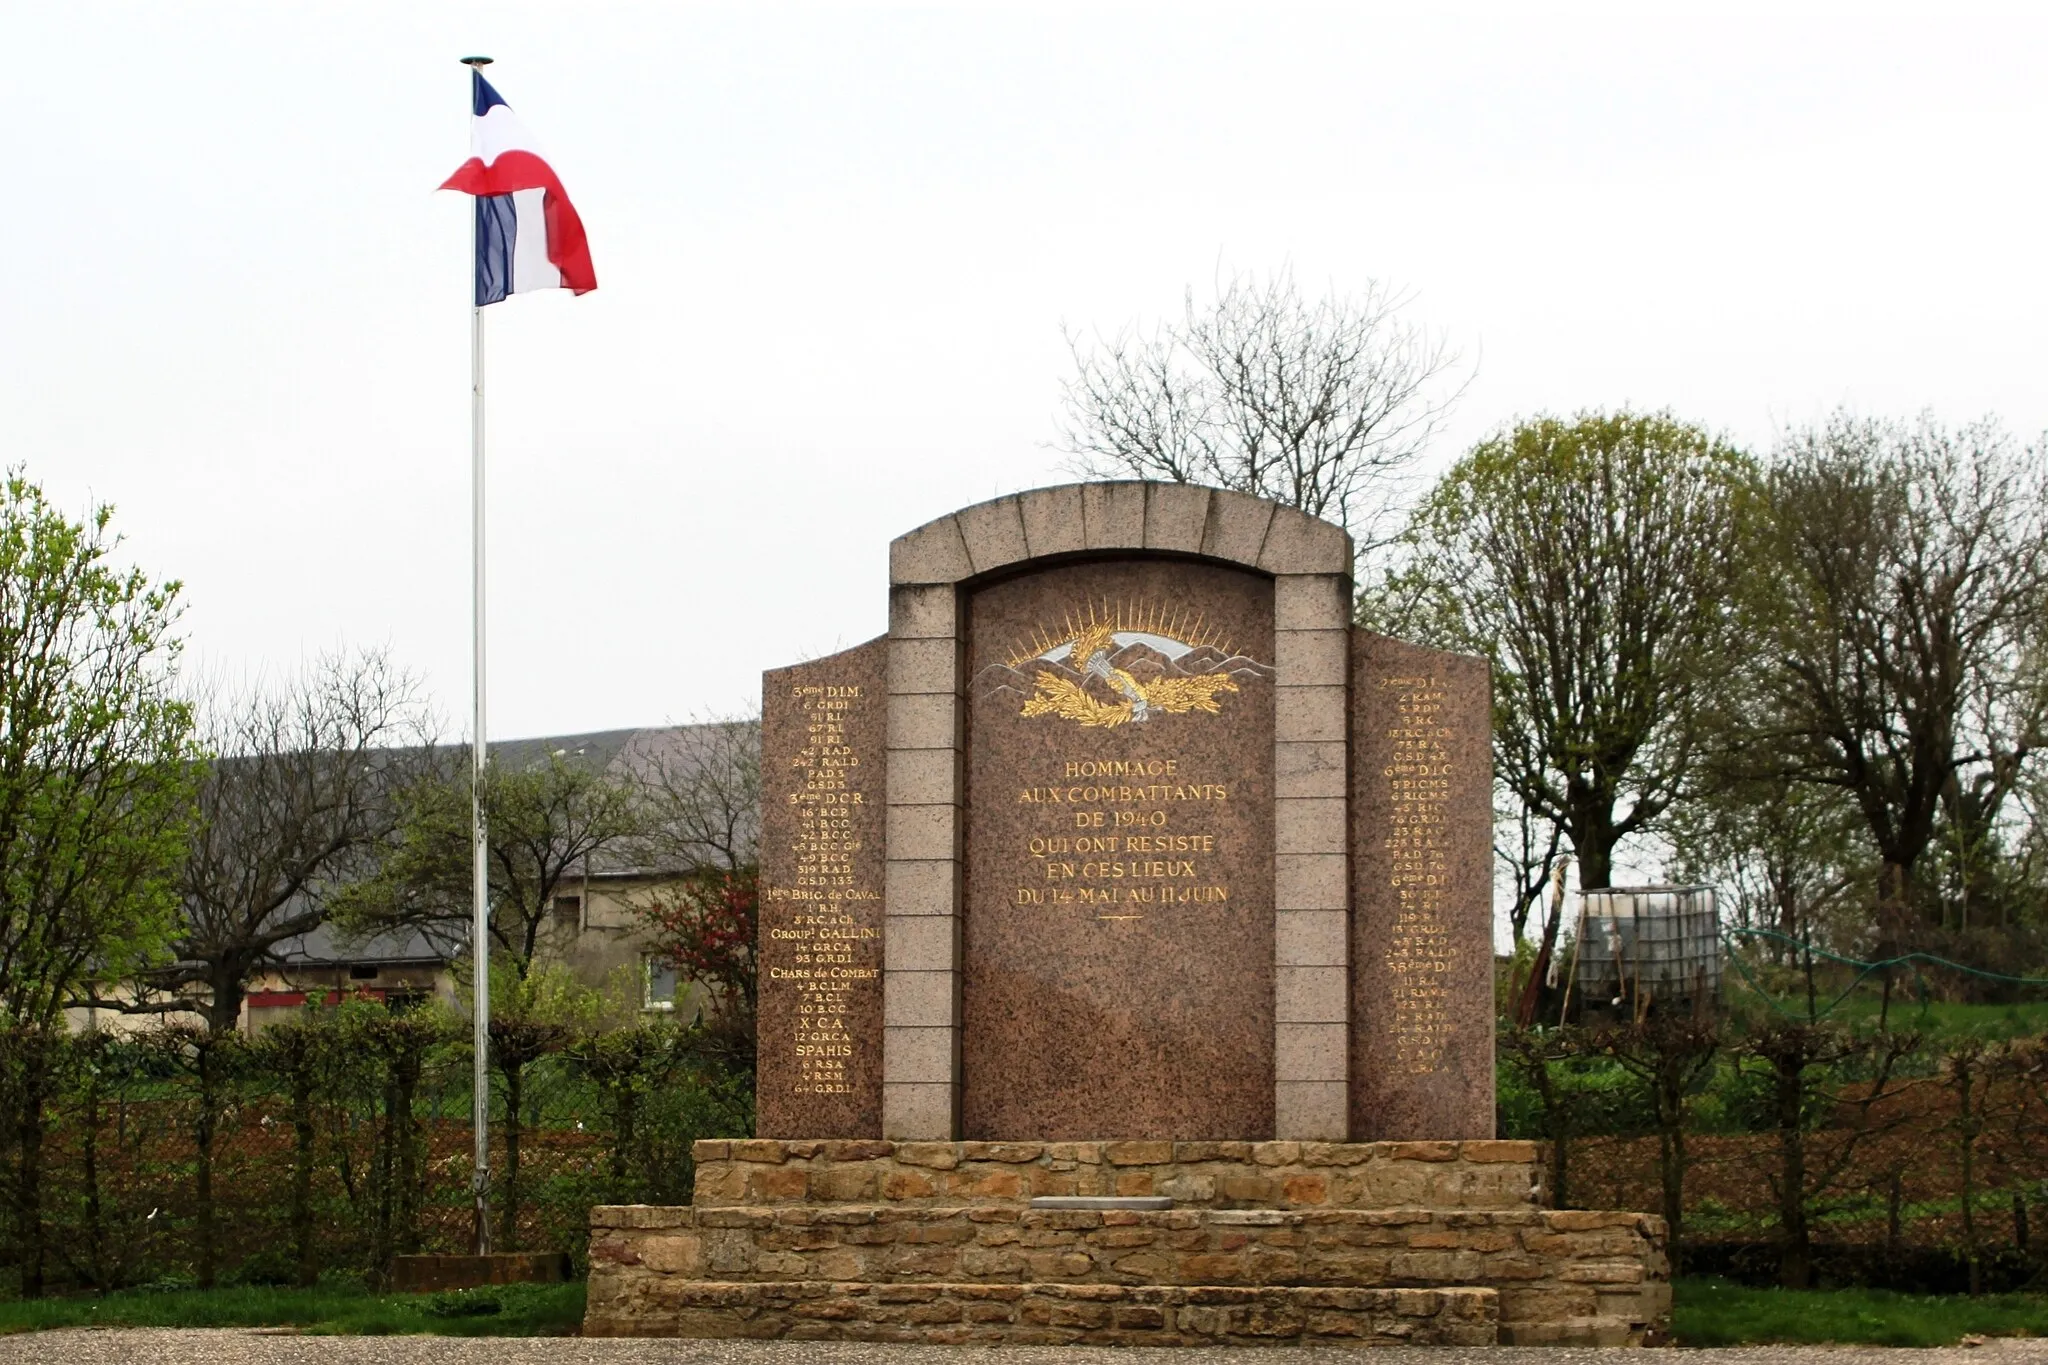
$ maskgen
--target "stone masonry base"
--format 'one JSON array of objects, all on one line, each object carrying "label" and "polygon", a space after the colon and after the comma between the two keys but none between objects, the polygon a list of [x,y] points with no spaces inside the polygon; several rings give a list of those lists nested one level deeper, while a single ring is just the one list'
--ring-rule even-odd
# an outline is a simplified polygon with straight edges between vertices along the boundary
[{"label": "stone masonry base", "polygon": [[1492,1345],[1496,1338],[1496,1296],[1493,1290],[1465,1288],[1427,1290],[1076,1285],[1054,1283],[901,1285],[804,1281],[741,1283],[680,1280],[652,1301],[622,1305],[593,1303],[584,1325],[585,1336],[658,1336],[907,1342],[934,1344],[1212,1345]]},{"label": "stone masonry base", "polygon": [[[616,1206],[593,1209],[587,1333],[1009,1343],[1637,1344],[1661,1340],[1669,1318],[1663,1220],[1646,1214],[1541,1208],[1533,1144],[1501,1142],[1366,1144],[1239,1143],[700,1143],[693,1207]],[[1177,1200],[1171,1210],[1031,1209],[1036,1194],[1162,1194]]]}]

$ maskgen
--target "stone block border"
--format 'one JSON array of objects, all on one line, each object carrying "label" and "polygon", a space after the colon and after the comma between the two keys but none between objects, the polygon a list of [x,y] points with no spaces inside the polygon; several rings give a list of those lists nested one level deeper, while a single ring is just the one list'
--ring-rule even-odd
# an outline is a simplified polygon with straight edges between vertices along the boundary
[{"label": "stone block border", "polygon": [[594,1210],[590,1254],[592,1312],[619,1322],[649,1314],[666,1322],[665,1305],[698,1284],[936,1286],[955,1299],[960,1286],[1019,1286],[1031,1294],[1050,1284],[1126,1289],[1237,1290],[1422,1291],[1462,1285],[1495,1294],[1499,1339],[1518,1343],[1639,1344],[1659,1338],[1670,1313],[1664,1228],[1659,1217],[1631,1213],[1539,1210],[1319,1209],[1044,1210],[983,1204],[958,1206],[820,1205],[678,1209],[625,1206]]},{"label": "stone block border", "polygon": [[945,1141],[959,1134],[961,977],[957,923],[962,911],[963,688],[961,590],[972,580],[1042,557],[1145,551],[1204,559],[1267,574],[1274,580],[1276,680],[1275,796],[1275,1137],[1340,1142],[1349,1135],[1348,944],[1347,712],[1353,545],[1342,529],[1291,508],[1239,493],[1180,484],[1107,482],[1038,489],[964,508],[895,538],[890,550],[885,941],[929,945],[917,958],[885,954],[882,1134],[888,1139]]},{"label": "stone block border", "polygon": [[1343,1143],[1291,1142],[996,1142],[918,1143],[749,1139],[700,1141],[693,1148],[697,1208],[843,1202],[896,1204],[1023,1203],[1040,1196],[1168,1196],[1181,1207],[1518,1209],[1544,1203],[1537,1144],[1517,1141]]},{"label": "stone block border", "polygon": [[613,1287],[594,1284],[584,1335],[904,1342],[939,1345],[1330,1345],[1492,1345],[1496,1339],[1497,1297],[1492,1290],[1471,1288],[1396,1290],[1291,1288],[1159,1287],[1047,1284],[986,1285],[972,1284],[891,1285],[808,1282],[765,1284],[690,1282],[651,1298],[604,1297]]}]

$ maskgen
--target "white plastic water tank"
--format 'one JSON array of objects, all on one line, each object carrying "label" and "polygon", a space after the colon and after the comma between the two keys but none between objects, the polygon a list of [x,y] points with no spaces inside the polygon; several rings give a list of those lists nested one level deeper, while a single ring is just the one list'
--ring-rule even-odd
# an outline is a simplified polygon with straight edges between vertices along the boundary
[{"label": "white plastic water tank", "polygon": [[1574,986],[1589,1006],[1619,998],[1700,999],[1719,995],[1722,973],[1721,944],[1714,888],[1703,886],[1648,886],[1609,888],[1582,892]]}]

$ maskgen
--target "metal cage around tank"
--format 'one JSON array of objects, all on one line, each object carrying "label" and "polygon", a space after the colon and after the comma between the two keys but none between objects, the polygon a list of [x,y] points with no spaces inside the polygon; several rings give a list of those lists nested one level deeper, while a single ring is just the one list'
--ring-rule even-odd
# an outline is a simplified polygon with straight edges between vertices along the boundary
[{"label": "metal cage around tank", "polygon": [[1597,889],[1582,893],[1573,984],[1585,1006],[1595,1008],[1614,1004],[1713,1000],[1720,995],[1723,965],[1715,890],[1706,886],[1646,886]]}]

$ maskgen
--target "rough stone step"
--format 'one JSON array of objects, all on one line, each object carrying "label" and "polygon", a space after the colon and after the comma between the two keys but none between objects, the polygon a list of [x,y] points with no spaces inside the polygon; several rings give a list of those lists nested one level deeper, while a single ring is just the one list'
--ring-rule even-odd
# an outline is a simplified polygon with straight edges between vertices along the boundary
[{"label": "rough stone step", "polygon": [[591,1286],[641,1284],[666,1295],[679,1283],[1066,1284],[1133,1287],[1370,1288],[1486,1287],[1499,1291],[1502,1329],[1572,1320],[1571,1342],[1611,1340],[1615,1323],[1637,1340],[1668,1316],[1669,1299],[1662,1219],[1636,1213],[1534,1210],[1032,1210],[1012,1205],[934,1207],[785,1205],[757,1209],[613,1206],[592,1210]]},{"label": "rough stone step", "polygon": [[698,1141],[693,1149],[696,1166],[693,1201],[699,1207],[810,1203],[877,1203],[944,1205],[972,1202],[1025,1203],[1035,1197],[1172,1197],[1182,1207],[1531,1208],[1545,1203],[1536,1144],[1516,1141],[1336,1143],[1269,1141],[924,1142],[749,1139]]},{"label": "rough stone step", "polygon": [[679,1281],[649,1293],[646,1286],[593,1277],[584,1335],[906,1342],[939,1345],[1138,1345],[1171,1346],[1262,1345],[1493,1345],[1499,1337],[1498,1294],[1491,1288],[1461,1286],[1425,1289],[938,1283],[915,1285],[817,1281],[766,1283]]}]

